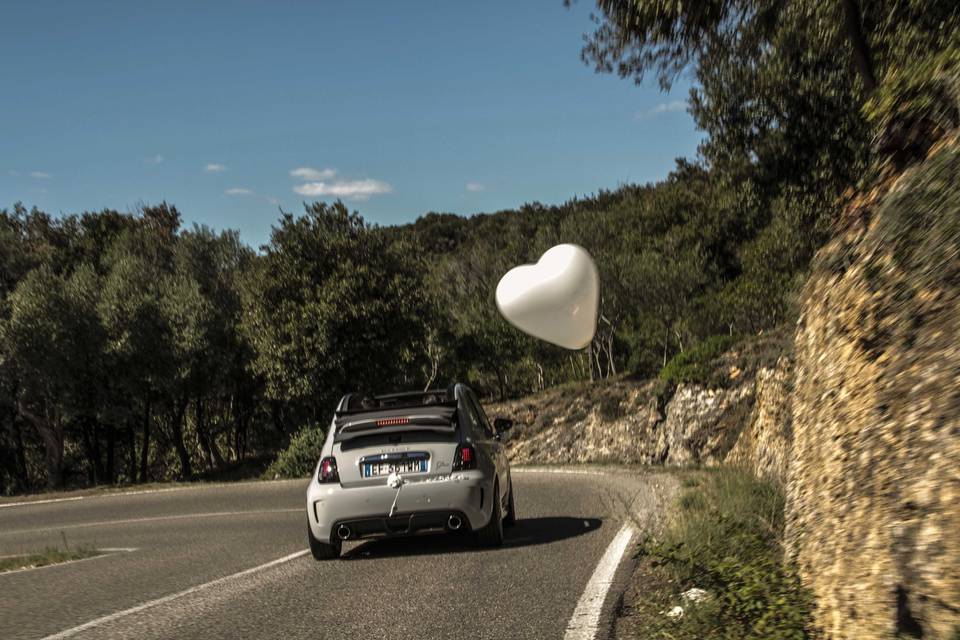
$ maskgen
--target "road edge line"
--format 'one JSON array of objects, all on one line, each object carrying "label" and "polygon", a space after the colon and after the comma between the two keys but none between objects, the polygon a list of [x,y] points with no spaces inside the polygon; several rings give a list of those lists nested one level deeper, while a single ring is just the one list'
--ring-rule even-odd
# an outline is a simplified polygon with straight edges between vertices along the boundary
[{"label": "road edge line", "polygon": [[511,473],[539,473],[581,475],[608,476],[611,474],[598,470],[589,470],[545,467],[519,467],[511,469]]},{"label": "road edge line", "polygon": [[585,588],[569,621],[564,636],[564,640],[593,640],[599,628],[600,618],[606,598],[622,559],[636,530],[628,520],[623,525],[609,545],[598,563]]},{"label": "road edge line", "polygon": [[237,511],[207,512],[180,514],[174,514],[159,516],[152,516],[104,521],[72,523],[27,529],[20,529],[0,532],[0,537],[7,535],[19,535],[31,533],[112,526],[118,526],[140,524],[163,521],[199,518],[211,518],[288,513],[303,513],[303,507],[294,508],[290,508]]},{"label": "road edge line", "polygon": [[55,498],[30,501],[4,503],[0,504],[0,509],[5,508],[9,508],[21,506],[25,506],[66,502],[83,500],[86,496],[72,496],[74,497]]},{"label": "road edge line", "polygon": [[0,502],[0,509],[27,506],[95,499],[134,496],[215,488],[228,488],[243,484],[256,485],[266,485],[276,483],[304,482],[307,478],[286,478],[273,480],[256,480],[228,482],[195,483],[188,486],[162,487],[151,489],[138,489],[118,491],[112,491],[101,493],[24,501]]},{"label": "road edge line", "polygon": [[198,585],[189,588],[169,595],[160,597],[121,611],[115,612],[45,637],[44,640],[55,640],[71,637],[79,633],[128,616],[172,601],[199,591],[285,563],[310,553],[309,548],[288,555],[254,567]]}]

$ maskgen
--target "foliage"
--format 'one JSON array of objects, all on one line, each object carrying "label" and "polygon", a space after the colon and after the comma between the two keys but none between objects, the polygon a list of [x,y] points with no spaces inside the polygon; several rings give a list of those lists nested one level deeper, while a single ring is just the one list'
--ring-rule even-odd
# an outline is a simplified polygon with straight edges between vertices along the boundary
[{"label": "foliage", "polygon": [[262,475],[266,479],[289,478],[298,478],[308,476],[316,468],[325,439],[325,431],[317,425],[309,425],[300,429],[291,439],[288,447],[281,452]]},{"label": "foliage", "polygon": [[[83,483],[145,482],[151,478],[191,477],[194,468],[211,468],[225,463],[222,447],[236,460],[247,455],[246,438],[258,384],[245,370],[246,351],[236,338],[240,304],[236,290],[243,264],[253,253],[241,245],[235,233],[216,234],[204,228],[181,232],[179,211],[165,204],[144,208],[136,215],[105,211],[53,219],[42,212],[15,207],[12,213],[0,212],[0,236],[6,244],[0,254],[18,256],[5,264],[4,280],[11,289],[2,299],[0,321],[0,460],[4,461],[2,492]],[[187,415],[188,406],[196,410],[190,421]]]},{"label": "foliage", "polygon": [[960,125],[960,46],[955,46],[929,54],[902,66],[892,67],[878,90],[864,105],[864,112],[869,122],[879,131],[885,130],[897,121],[917,122],[924,119],[946,131]]},{"label": "foliage", "polygon": [[426,335],[423,319],[433,315],[419,276],[422,266],[405,241],[391,242],[382,231],[367,227],[359,215],[338,202],[331,206],[318,203],[308,207],[306,217],[285,216],[276,227],[261,259],[257,261],[244,285],[245,310],[241,326],[255,353],[251,368],[265,380],[267,397],[290,402],[307,419],[318,420],[329,416],[338,397],[353,390],[416,384],[407,374],[424,348]]},{"label": "foliage", "polygon": [[731,336],[720,335],[710,337],[699,344],[694,348],[676,355],[663,368],[658,375],[660,379],[672,385],[677,385],[682,383],[705,384],[711,381],[715,368],[715,360],[735,343],[735,338]]},{"label": "foliage", "polygon": [[[735,639],[801,639],[815,636],[811,615],[813,604],[812,595],[802,587],[794,569],[783,561],[782,547],[784,498],[777,488],[735,470],[723,469],[701,474],[695,480],[686,482],[675,515],[660,538],[647,540],[640,546],[641,570],[650,573],[642,577],[648,588],[643,591],[642,601],[630,604],[643,615],[645,633],[651,637],[692,638],[713,637]],[[694,587],[706,590],[710,596],[698,603],[681,600],[680,594]],[[684,615],[677,619],[666,618],[662,613],[676,605],[684,607]]]},{"label": "foliage", "polygon": [[[960,170],[960,149],[949,147],[938,152],[906,179],[905,188],[892,192],[881,205],[878,231],[885,244],[892,249],[897,268],[910,275],[908,280],[911,291],[900,291],[898,297],[905,299],[907,295],[929,295],[923,289],[951,289],[956,286],[960,272],[960,185],[957,180]],[[872,265],[880,269],[884,265]]]}]

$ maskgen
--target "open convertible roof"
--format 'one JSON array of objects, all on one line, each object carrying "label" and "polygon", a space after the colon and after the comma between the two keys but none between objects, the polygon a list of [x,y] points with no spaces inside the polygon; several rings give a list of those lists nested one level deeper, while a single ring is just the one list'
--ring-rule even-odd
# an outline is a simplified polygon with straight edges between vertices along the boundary
[{"label": "open convertible roof", "polygon": [[453,384],[445,390],[433,390],[375,395],[368,395],[356,393],[344,396],[335,412],[336,442],[376,433],[391,433],[415,430],[449,433],[456,429],[455,417],[457,406]]}]

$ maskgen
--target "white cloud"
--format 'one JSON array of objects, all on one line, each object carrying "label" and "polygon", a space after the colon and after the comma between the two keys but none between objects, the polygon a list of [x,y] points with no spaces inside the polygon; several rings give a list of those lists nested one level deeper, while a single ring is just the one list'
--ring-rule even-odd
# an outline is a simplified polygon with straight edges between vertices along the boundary
[{"label": "white cloud", "polygon": [[687,108],[687,102],[682,100],[673,101],[661,103],[650,109],[639,113],[635,116],[639,119],[668,113],[685,111]]},{"label": "white cloud", "polygon": [[336,169],[330,168],[326,168],[319,170],[309,167],[300,167],[290,171],[291,176],[305,180],[312,181],[320,181],[332,179],[337,173]]},{"label": "white cloud", "polygon": [[485,189],[484,185],[476,182],[468,182],[466,185],[466,190],[470,192],[479,192]]},{"label": "white cloud", "polygon": [[247,188],[239,187],[234,187],[224,191],[224,194],[228,196],[240,196],[249,195],[253,194],[253,191]]},{"label": "white cloud", "polygon": [[280,204],[280,200],[279,199],[274,197],[270,197],[269,199],[268,197],[268,202],[272,205],[276,206]]},{"label": "white cloud", "polygon": [[226,170],[226,166],[222,164],[214,163],[210,163],[205,165],[204,171],[210,173],[217,173],[222,172]]},{"label": "white cloud", "polygon": [[145,159],[145,162],[152,164],[160,164],[164,162],[164,156],[160,154],[157,154],[153,156]]},{"label": "white cloud", "polygon": [[29,174],[32,178],[41,179],[48,179],[53,176],[49,173],[41,171],[33,171]]},{"label": "white cloud", "polygon": [[392,192],[392,186],[382,181],[371,179],[361,180],[344,180],[327,183],[322,181],[308,182],[294,187],[294,192],[300,195],[312,197],[321,196],[332,196],[360,200],[364,200],[374,195],[380,195]]}]

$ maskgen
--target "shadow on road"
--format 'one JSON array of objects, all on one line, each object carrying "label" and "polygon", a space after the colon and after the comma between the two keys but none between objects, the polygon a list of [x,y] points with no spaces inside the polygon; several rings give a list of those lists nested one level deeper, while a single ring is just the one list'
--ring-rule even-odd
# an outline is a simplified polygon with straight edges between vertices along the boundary
[{"label": "shadow on road", "polygon": [[[458,534],[434,534],[403,538],[392,538],[366,541],[344,553],[343,558],[349,560],[356,560],[388,557],[438,554],[464,552],[478,552],[488,550],[477,546],[472,535],[462,533]],[[602,524],[602,520],[594,518],[544,517],[519,519],[514,526],[505,529],[504,548],[513,548],[549,544],[588,533],[598,529]]]}]

